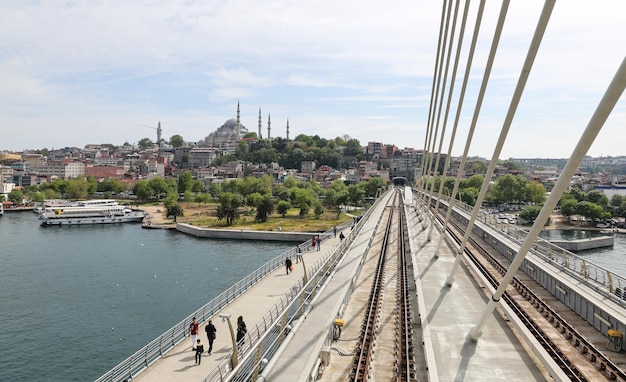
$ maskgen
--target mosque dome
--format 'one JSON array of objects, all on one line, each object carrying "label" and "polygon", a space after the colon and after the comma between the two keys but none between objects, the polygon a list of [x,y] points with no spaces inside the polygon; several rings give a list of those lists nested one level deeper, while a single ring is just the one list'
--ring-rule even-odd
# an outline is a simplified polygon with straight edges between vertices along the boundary
[{"label": "mosque dome", "polygon": [[[225,121],[226,122],[215,131],[210,134],[205,140],[207,144],[213,145],[225,142],[238,140],[237,133],[238,127],[236,118],[232,118]],[[239,139],[249,132],[248,131],[243,124],[239,123]]]}]

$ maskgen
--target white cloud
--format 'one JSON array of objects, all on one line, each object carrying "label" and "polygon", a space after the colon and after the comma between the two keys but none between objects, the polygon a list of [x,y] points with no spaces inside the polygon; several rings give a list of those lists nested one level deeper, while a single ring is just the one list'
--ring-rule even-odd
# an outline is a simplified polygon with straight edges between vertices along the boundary
[{"label": "white cloud", "polygon": [[[202,138],[236,114],[236,103],[240,100],[242,120],[247,127],[256,130],[260,106],[265,130],[267,115],[272,114],[272,134],[284,135],[284,124],[289,117],[292,137],[302,132],[331,138],[346,133],[365,143],[373,140],[420,148],[424,144],[441,11],[441,2],[394,0],[383,3],[371,1],[323,1],[303,3],[275,0],[262,2],[236,1],[171,1],[167,0],[63,2],[52,0],[26,2],[9,0],[0,3],[0,102],[4,105],[0,123],[12,131],[1,139],[0,149],[19,149],[107,142],[137,141],[151,133],[137,124],[155,124],[160,119],[169,126],[164,135],[180,134],[192,142]],[[591,7],[583,1],[557,2],[502,156],[568,156],[624,56],[623,42],[626,26],[621,20],[626,4],[619,0],[606,0]],[[543,4],[540,0],[512,2],[470,154],[490,157]],[[471,117],[500,3],[488,2],[457,138],[464,139]],[[589,154],[624,155],[619,137],[626,120],[626,102],[621,99]],[[466,58],[477,5],[472,4],[462,59]],[[451,106],[448,135],[456,110]],[[462,143],[456,143],[454,154],[462,153]],[[461,89],[457,79],[455,94]],[[461,62],[459,76],[465,71]]]}]

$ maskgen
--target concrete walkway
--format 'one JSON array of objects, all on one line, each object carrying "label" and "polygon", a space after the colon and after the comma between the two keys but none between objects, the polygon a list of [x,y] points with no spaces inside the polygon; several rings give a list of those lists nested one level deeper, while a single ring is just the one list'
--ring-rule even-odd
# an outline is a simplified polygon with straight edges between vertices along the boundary
[{"label": "concrete walkway", "polygon": [[[205,323],[201,324],[199,337],[204,345],[205,349],[200,366],[195,366],[195,353],[192,349],[191,337],[182,342],[145,371],[134,378],[134,381],[201,381],[208,375],[221,363],[229,359],[228,353],[232,348],[232,343],[228,323],[219,318],[219,314],[211,318],[217,330],[216,338],[211,356],[207,355],[208,343],[205,331]],[[225,308],[221,313],[231,314],[231,323],[235,329],[238,316],[243,316],[249,330],[258,323],[262,318],[304,275],[302,263],[294,263],[294,271],[287,275],[285,268],[281,267],[265,277],[259,282]],[[339,231],[336,238],[332,237],[322,241],[319,251],[309,248],[308,252],[303,248],[302,256],[306,264],[313,264],[331,249],[339,243]]]}]

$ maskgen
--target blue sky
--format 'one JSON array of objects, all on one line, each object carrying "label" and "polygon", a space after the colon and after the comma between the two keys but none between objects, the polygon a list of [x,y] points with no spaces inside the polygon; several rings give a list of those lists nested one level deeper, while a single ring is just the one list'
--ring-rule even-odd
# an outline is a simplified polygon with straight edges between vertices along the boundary
[{"label": "blue sky", "polygon": [[[303,134],[332,138],[346,134],[365,145],[369,140],[423,149],[441,13],[441,1],[423,0],[293,2],[281,0],[251,1],[103,0],[99,1],[7,0],[0,2],[0,151],[75,146],[93,143],[134,143],[145,137],[155,140],[155,131],[141,125],[163,125],[165,139],[177,133],[193,143],[204,138],[235,114],[240,101],[242,123],[250,130],[257,131],[259,107],[263,118],[263,136],[267,135],[267,116],[271,114],[272,136],[284,136],[288,118],[291,138]],[[623,0],[589,1],[558,0],[501,157],[569,157],[626,52],[626,4]],[[490,159],[543,4],[542,0],[512,1],[470,153]],[[500,4],[499,0],[488,2],[453,155],[461,155]],[[595,156],[625,156],[626,96],[622,97],[588,154]],[[473,1],[469,18],[472,29],[478,1]],[[463,58],[467,57],[467,38]]]}]

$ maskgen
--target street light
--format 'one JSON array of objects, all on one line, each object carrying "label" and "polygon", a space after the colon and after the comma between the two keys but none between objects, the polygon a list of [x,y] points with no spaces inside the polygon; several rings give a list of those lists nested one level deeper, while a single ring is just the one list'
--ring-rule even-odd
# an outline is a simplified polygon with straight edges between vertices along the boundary
[{"label": "street light", "polygon": [[233,347],[233,351],[231,357],[231,362],[233,370],[237,365],[238,363],[238,352],[236,338],[232,325],[231,320],[230,321],[231,314],[226,313],[222,313],[218,316],[223,319],[222,320],[223,322],[226,321],[228,322]]},{"label": "street light", "polygon": [[[308,282],[308,279],[307,272],[305,264],[304,258],[300,253],[300,260],[301,258],[303,268],[304,276],[303,282],[305,286]],[[299,254],[295,255],[298,256],[298,255]]]}]

